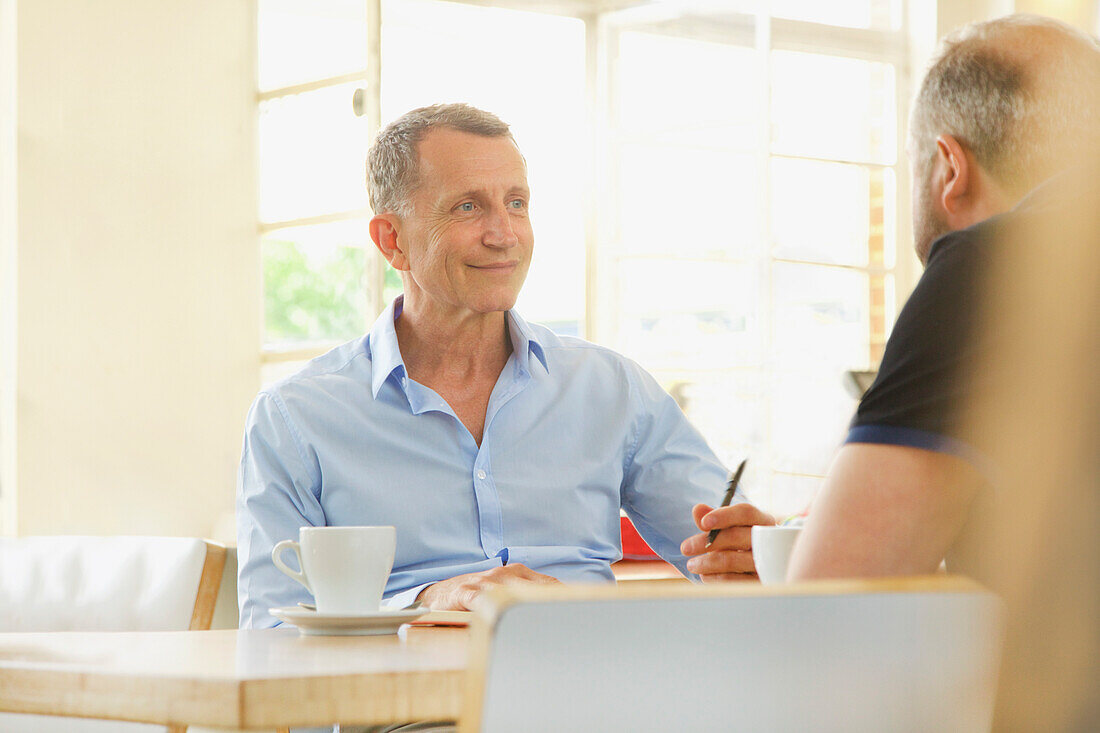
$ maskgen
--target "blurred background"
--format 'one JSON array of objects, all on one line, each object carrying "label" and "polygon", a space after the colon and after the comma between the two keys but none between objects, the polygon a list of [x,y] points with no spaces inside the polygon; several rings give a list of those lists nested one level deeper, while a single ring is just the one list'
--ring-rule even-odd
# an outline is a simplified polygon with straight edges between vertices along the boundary
[{"label": "blurred background", "polygon": [[813,495],[856,405],[844,374],[876,368],[895,316],[920,274],[909,232],[909,174],[904,157],[908,105],[937,37],[963,23],[1019,11],[1051,14],[1096,34],[1100,21],[1098,0],[742,0],[679,2],[628,0],[156,0],[0,0],[0,534],[186,534],[233,542],[233,497],[245,412],[261,384],[298,369],[304,361],[364,332],[401,286],[369,242],[363,159],[379,127],[415,106],[462,100],[494,112],[510,123],[529,164],[536,254],[519,306],[526,318],[622,351],[656,375],[727,464],[751,458],[744,485],[751,499],[777,515],[801,511]]}]

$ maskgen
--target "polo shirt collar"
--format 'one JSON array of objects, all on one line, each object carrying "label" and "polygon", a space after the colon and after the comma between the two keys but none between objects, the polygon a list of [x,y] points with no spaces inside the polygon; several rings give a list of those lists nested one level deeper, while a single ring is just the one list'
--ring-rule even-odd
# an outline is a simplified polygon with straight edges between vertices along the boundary
[{"label": "polo shirt collar", "polygon": [[[368,344],[372,365],[372,392],[375,399],[388,378],[397,371],[399,378],[406,376],[406,371],[400,351],[394,321],[400,316],[403,306],[403,295],[396,298],[377,318],[368,335]],[[517,361],[516,365],[522,371],[530,373],[530,358],[533,354],[545,371],[549,371],[544,347],[531,327],[514,308],[505,313],[509,324],[509,334]]]}]

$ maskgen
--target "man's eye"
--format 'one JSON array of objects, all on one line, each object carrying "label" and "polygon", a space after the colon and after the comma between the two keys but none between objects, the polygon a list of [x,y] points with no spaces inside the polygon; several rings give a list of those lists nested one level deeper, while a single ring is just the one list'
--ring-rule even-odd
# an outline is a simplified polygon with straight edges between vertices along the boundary
[{"label": "man's eye", "polygon": [[525,208],[526,204],[524,200],[520,199],[516,199],[509,202],[510,208],[515,209],[521,209]]},{"label": "man's eye", "polygon": [[467,202],[461,204],[457,207],[459,211],[466,212],[472,212],[474,209],[474,204],[471,202]]}]

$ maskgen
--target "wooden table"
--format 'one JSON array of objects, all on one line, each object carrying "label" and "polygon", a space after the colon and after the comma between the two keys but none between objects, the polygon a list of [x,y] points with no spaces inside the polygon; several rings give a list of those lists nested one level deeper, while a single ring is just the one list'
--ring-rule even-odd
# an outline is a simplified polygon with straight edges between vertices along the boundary
[{"label": "wooden table", "polygon": [[[130,720],[169,725],[200,725],[244,729],[271,729],[290,726],[321,726],[339,722],[351,724],[383,724],[421,720],[457,719],[460,713],[470,634],[466,628],[404,627],[398,636],[358,637],[302,637],[292,628],[245,631],[0,633],[0,711]],[[619,581],[664,579],[687,583],[672,566],[659,560],[618,562],[612,567]]]},{"label": "wooden table", "polygon": [[398,635],[367,637],[304,637],[293,628],[241,631],[0,633],[0,711],[108,718],[165,724],[200,725],[248,729],[345,723],[372,724],[459,718],[470,635],[465,628],[403,628]]}]

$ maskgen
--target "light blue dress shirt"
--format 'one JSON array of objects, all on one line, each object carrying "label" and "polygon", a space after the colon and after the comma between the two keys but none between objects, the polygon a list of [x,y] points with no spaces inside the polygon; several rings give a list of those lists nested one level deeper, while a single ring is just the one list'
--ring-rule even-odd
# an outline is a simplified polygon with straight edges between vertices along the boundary
[{"label": "light blue dress shirt", "polygon": [[397,552],[385,593],[385,607],[402,607],[413,601],[426,584],[515,562],[567,582],[613,582],[610,564],[621,557],[619,510],[624,509],[648,544],[688,576],[678,544],[696,532],[690,509],[697,502],[715,505],[723,493],[728,472],[668,394],[637,364],[607,349],[527,323],[513,310],[506,314],[513,351],[491,394],[480,448],[448,404],[433,390],[407,378],[393,325],[403,302],[399,297],[378,319],[368,335],[338,347],[311,362],[299,372],[260,391],[248,414],[238,486],[239,597],[242,629],[277,625],[267,609],[310,600],[309,592],[276,569],[269,556],[278,540],[297,537],[300,526],[395,525]]}]

